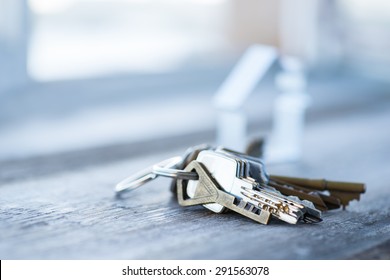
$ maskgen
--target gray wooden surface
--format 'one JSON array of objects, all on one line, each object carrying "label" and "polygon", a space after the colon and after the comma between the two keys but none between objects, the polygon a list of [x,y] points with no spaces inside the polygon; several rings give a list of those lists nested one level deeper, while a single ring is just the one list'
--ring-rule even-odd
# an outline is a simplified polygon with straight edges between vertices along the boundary
[{"label": "gray wooden surface", "polygon": [[[112,186],[122,178],[154,162],[184,152],[184,141],[178,140],[177,145],[167,143],[144,153],[134,153],[131,158],[126,146],[71,153],[17,161],[0,163],[0,259],[363,259],[390,258],[390,96],[380,102],[314,121],[309,121],[305,136],[305,155],[300,163],[268,166],[268,171],[272,174],[291,175],[339,180],[361,181],[367,183],[367,192],[362,197],[360,202],[353,202],[346,211],[338,210],[325,213],[323,223],[311,225],[304,224],[290,225],[274,220],[266,227],[233,213],[215,214],[200,206],[184,208],[178,205],[169,190],[169,179],[160,178],[134,192],[127,199],[115,199]],[[210,135],[206,134],[195,141],[210,140]],[[121,151],[130,157],[119,156]]]}]

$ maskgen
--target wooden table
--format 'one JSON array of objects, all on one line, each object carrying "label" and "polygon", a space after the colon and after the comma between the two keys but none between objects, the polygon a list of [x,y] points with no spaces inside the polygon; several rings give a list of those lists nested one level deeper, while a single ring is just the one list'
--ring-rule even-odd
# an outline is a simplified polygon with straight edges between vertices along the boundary
[{"label": "wooden table", "polygon": [[336,114],[332,112],[323,118],[309,121],[305,134],[304,157],[300,163],[268,166],[269,173],[274,174],[366,182],[367,190],[359,202],[353,201],[346,211],[338,210],[323,214],[323,223],[290,225],[273,219],[269,225],[261,225],[234,213],[215,214],[202,207],[180,207],[169,190],[170,179],[160,178],[134,192],[126,199],[116,199],[112,188],[116,182],[136,171],[162,159],[182,153],[187,145],[212,140],[212,132],[192,137],[159,141],[158,148],[151,143],[140,143],[136,145],[122,145],[5,162],[0,162],[0,259],[362,259],[390,259],[390,96],[378,102]]}]

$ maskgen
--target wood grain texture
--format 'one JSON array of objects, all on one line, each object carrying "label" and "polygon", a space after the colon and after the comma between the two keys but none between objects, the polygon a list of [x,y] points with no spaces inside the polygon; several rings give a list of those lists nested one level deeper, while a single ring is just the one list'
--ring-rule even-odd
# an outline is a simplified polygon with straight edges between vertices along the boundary
[{"label": "wood grain texture", "polygon": [[[61,168],[56,167],[54,172],[37,172],[39,165],[46,166],[45,158],[28,163],[36,168],[25,169],[28,174],[19,178],[2,175],[0,190],[0,259],[341,259],[388,258],[390,234],[390,133],[388,129],[390,122],[390,102],[382,102],[365,110],[329,118],[309,124],[305,136],[305,155],[301,163],[268,166],[268,171],[274,174],[366,182],[367,190],[359,202],[353,202],[345,211],[339,210],[325,213],[323,222],[315,225],[305,224],[291,225],[274,220],[266,227],[234,213],[215,214],[200,206],[184,208],[179,206],[169,190],[169,179],[160,178],[132,193],[125,199],[114,198],[113,185],[120,179],[150,164],[182,152],[185,147],[167,148],[165,152],[126,159],[120,157],[116,160],[108,156],[107,164],[101,161],[95,165],[85,158],[104,155],[80,153],[79,161],[89,163],[77,165],[76,169],[60,155],[55,160]],[[15,174],[21,174],[26,165],[14,164]]]}]

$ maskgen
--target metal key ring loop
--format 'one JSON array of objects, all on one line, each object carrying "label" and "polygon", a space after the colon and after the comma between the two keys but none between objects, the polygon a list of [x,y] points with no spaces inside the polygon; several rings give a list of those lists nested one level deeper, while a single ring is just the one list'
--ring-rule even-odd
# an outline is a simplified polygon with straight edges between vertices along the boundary
[{"label": "metal key ring loop", "polygon": [[181,170],[173,169],[184,159],[178,155],[177,157],[170,158],[152,166],[142,170],[136,173],[131,176],[126,178],[120,182],[115,186],[115,192],[119,195],[133,190],[160,176],[170,177],[171,178],[179,179],[198,180],[198,175],[193,172],[185,172]]},{"label": "metal key ring loop", "polygon": [[153,173],[153,171],[151,167],[148,168],[140,171],[126,178],[120,182],[115,186],[115,191],[118,195],[127,192],[131,191],[156,178],[158,176],[157,175]]},{"label": "metal key ring loop", "polygon": [[154,174],[160,175],[162,176],[169,177],[177,179],[192,180],[198,180],[199,178],[198,174],[195,172],[189,172],[177,169],[170,168],[166,166],[162,166],[161,164],[157,164],[153,166],[153,170]]}]

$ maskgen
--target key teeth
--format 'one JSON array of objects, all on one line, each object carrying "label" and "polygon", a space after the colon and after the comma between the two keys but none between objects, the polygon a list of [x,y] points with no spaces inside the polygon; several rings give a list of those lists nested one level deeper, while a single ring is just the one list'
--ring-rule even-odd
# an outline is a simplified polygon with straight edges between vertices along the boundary
[{"label": "key teeth", "polygon": [[[302,221],[306,223],[316,223],[322,221],[321,216],[321,212],[313,207],[315,206],[309,204],[311,203],[303,202],[297,198],[293,197],[287,197],[283,195],[276,191],[275,193],[277,197],[282,196],[280,199],[285,198],[283,202],[290,206],[291,202],[298,204],[296,208],[295,210],[294,207],[290,208],[289,213],[284,213],[283,211],[278,214],[275,212],[270,212],[279,219],[291,224],[295,224],[299,221]],[[250,200],[257,199],[254,195],[258,192],[264,191],[268,194],[267,189],[262,190],[262,189],[257,190],[251,189],[247,187],[241,186],[241,195],[250,199]],[[272,189],[268,195],[273,196]],[[261,202],[259,202],[260,207]],[[300,205],[302,207],[297,207]],[[261,196],[261,193],[258,195]]]},{"label": "key teeth", "polygon": [[249,202],[245,201],[241,199],[236,198],[236,200],[234,203],[236,206],[244,211],[250,212],[252,214],[260,216],[262,211],[264,211],[255,205]]}]

